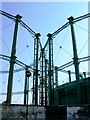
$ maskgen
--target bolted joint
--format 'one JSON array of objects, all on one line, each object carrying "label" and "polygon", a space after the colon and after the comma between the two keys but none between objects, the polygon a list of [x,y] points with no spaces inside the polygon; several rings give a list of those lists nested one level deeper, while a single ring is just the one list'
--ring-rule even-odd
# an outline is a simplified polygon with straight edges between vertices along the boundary
[{"label": "bolted joint", "polygon": [[74,65],[76,60],[77,62],[78,66],[80,64],[79,59],[80,58],[73,58],[74,63]]},{"label": "bolted joint", "polygon": [[55,70],[58,70],[58,68],[59,67],[55,66]]},{"label": "bolted joint", "polygon": [[69,75],[71,72],[69,69],[68,71]]},{"label": "bolted joint", "polygon": [[29,77],[31,76],[31,73],[28,69],[26,72],[26,76]]},{"label": "bolted joint", "polygon": [[26,77],[30,77],[31,75],[31,73],[29,69],[27,68],[30,67],[26,65]]},{"label": "bolted joint", "polygon": [[38,69],[34,69],[34,75],[40,75],[38,74],[39,70]]},{"label": "bolted joint", "polygon": [[44,49],[42,47],[41,51],[44,52]]},{"label": "bolted joint", "polygon": [[45,59],[46,62],[48,62],[48,59]]},{"label": "bolted joint", "polygon": [[52,77],[53,75],[53,70],[49,70],[49,73]]},{"label": "bolted joint", "polygon": [[10,62],[12,63],[16,63],[16,61],[15,61],[17,57],[15,56],[11,56],[11,58]]},{"label": "bolted joint", "polygon": [[52,36],[53,35],[49,33],[48,32],[47,37],[51,38]]},{"label": "bolted joint", "polygon": [[41,35],[42,34],[38,33],[35,35],[38,40],[39,38]]},{"label": "bolted joint", "polygon": [[70,24],[73,23],[74,18],[72,17],[74,16],[72,16],[68,18]]},{"label": "bolted joint", "polygon": [[19,20],[23,17],[22,16],[21,17],[18,13],[15,17],[15,18]]}]

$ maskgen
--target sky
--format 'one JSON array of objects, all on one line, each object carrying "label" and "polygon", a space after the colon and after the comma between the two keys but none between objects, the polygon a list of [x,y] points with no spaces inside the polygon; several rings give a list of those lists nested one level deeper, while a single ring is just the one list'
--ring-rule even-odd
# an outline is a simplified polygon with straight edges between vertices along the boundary
[{"label": "sky", "polygon": [[[52,33],[55,31],[67,22],[69,21],[66,19],[72,16],[75,18],[83,15],[88,13],[88,2],[44,2],[17,2],[3,2],[2,5],[2,10],[6,12],[15,16],[18,14],[22,15],[22,20],[32,29],[37,33],[41,34],[40,40],[42,44],[42,46],[44,46],[47,40],[47,35],[48,33]],[[71,37],[70,26],[69,26],[57,35],[54,39],[53,43],[54,49],[53,54],[54,52],[53,60],[54,58],[54,66],[60,66],[68,62],[72,61],[73,57],[73,52],[72,41]],[[34,40],[29,32],[26,30],[20,25],[19,26],[19,30],[18,34],[17,47],[16,53],[17,59],[29,65],[33,62],[33,56],[34,48],[33,50],[34,44]],[[74,24],[75,33],[77,46],[78,56],[79,58],[88,56],[88,47],[87,49],[88,43],[88,19],[86,19],[81,21]],[[2,19],[2,25],[0,29],[2,30],[2,36],[0,33],[0,41],[2,41],[2,50],[1,54],[2,54],[10,56],[11,52],[13,36],[14,29],[14,25],[15,25],[13,21],[1,15]],[[23,91],[24,89],[25,74],[23,73],[26,71],[22,71],[14,74],[13,87],[13,92]],[[1,77],[2,75],[2,81],[0,84],[2,86],[2,90],[0,90],[4,93],[8,92],[7,91],[8,73],[6,74],[0,74]],[[59,73],[59,83],[60,85],[64,83],[68,82],[68,75],[64,73],[60,72]],[[22,94],[20,95],[13,95],[12,102],[13,103],[23,103],[23,96]],[[2,71],[9,70],[9,62],[0,59],[0,63],[2,60]],[[83,62],[85,63],[80,63],[80,72],[88,71],[87,66],[87,62]],[[0,102],[4,101],[7,97],[3,95],[4,96],[0,96]],[[74,66],[70,67],[65,70],[70,70],[74,73]],[[30,82],[30,90],[32,87],[32,77],[31,75]],[[30,93],[29,101],[31,104],[31,96],[32,94]],[[15,65],[15,69],[21,68],[17,65]],[[72,76],[72,80],[76,80],[73,74]],[[61,50],[60,46],[62,46]],[[48,59],[48,55],[47,53],[47,57]]]}]

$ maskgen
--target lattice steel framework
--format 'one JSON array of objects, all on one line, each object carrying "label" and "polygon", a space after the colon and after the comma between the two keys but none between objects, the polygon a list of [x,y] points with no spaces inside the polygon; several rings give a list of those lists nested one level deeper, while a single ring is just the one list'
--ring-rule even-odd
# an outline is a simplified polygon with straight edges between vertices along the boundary
[{"label": "lattice steel framework", "polygon": [[[19,15],[14,16],[9,14],[5,12],[0,10],[0,14],[1,14],[15,21],[15,28],[14,32],[12,50],[11,55],[10,57],[3,55],[0,54],[0,58],[10,61],[10,67],[8,79],[8,82],[7,91],[8,89],[6,103],[9,104],[11,104],[12,90],[13,79],[14,69],[14,64],[16,63],[21,66],[25,68],[27,67],[29,68],[31,67],[27,65],[23,63],[16,59],[16,55],[15,57],[16,51],[16,46],[18,27],[19,22],[24,28],[28,30],[34,39],[34,61],[33,68],[31,68],[33,71],[33,98],[32,102],[34,105],[38,105],[39,104],[43,106],[44,105],[54,105],[54,83],[57,88],[58,84],[58,71],[59,71],[74,64],[75,68],[75,72],[77,87],[77,91],[76,89],[77,95],[77,100],[79,105],[81,100],[80,94],[79,79],[79,63],[85,61],[90,60],[90,56],[85,57],[81,58],[78,58],[77,51],[75,35],[74,28],[74,23],[78,22],[89,17],[90,17],[90,13],[76,18],[71,17],[67,19],[70,21],[65,24],[60,28],[53,33],[51,35],[49,32],[47,36],[48,38],[46,42],[46,43],[43,48],[40,42],[40,33],[36,33],[21,20],[21,16]],[[56,36],[57,35],[64,29],[69,26],[69,24],[71,28],[71,32],[73,47],[73,61],[70,62],[63,65],[59,67],[55,67],[54,69],[53,60],[53,40]],[[45,50],[47,46],[48,48],[48,59],[46,59]],[[69,82],[71,82],[70,71],[68,71],[69,77]],[[54,81],[54,70],[55,72],[55,84]],[[39,67],[40,64],[40,69]]]}]

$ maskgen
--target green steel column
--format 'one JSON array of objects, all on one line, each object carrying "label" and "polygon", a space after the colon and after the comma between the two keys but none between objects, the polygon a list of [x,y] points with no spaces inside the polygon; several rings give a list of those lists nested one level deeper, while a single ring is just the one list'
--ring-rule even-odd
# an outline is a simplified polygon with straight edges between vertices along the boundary
[{"label": "green steel column", "polygon": [[34,68],[33,75],[33,93],[32,98],[33,96],[32,101],[33,105],[35,105],[35,86],[36,74],[36,70],[35,72],[36,68],[36,47],[37,49],[36,44],[36,37],[34,40],[34,66],[33,70]]},{"label": "green steel column", "polygon": [[26,88],[27,94],[27,104],[28,106],[28,101],[29,89],[29,77],[27,77],[27,90]]},{"label": "green steel column", "polygon": [[26,108],[26,120],[28,120],[28,104],[29,92],[29,77],[31,76],[27,76],[27,84],[26,93],[27,91],[26,95],[27,93],[26,100],[27,102],[26,105],[27,103]]},{"label": "green steel column", "polygon": [[43,71],[44,73],[43,68],[43,58],[44,50],[42,48],[42,86],[41,99],[41,104],[43,107],[43,96],[44,98],[43,93],[43,81],[44,83],[43,76]]},{"label": "green steel column", "polygon": [[47,80],[48,76],[47,77],[48,73],[48,61],[49,60],[45,59],[45,106],[47,106],[47,86],[48,88],[47,84]]},{"label": "green steel column", "polygon": [[58,67],[56,65],[55,70],[55,86],[58,87]]},{"label": "green steel column", "polygon": [[36,74],[35,87],[35,105],[38,105],[38,57],[39,45],[39,36],[41,36],[40,33],[37,33],[36,35],[37,45],[36,58],[36,73],[34,74]]},{"label": "green steel column", "polygon": [[51,92],[52,92],[51,79],[51,34],[48,34],[49,39],[48,37],[49,45],[49,68],[48,73],[49,71],[48,75],[49,73],[49,105],[52,105],[52,96]]},{"label": "green steel column", "polygon": [[28,120],[28,103],[29,91],[29,77],[31,76],[31,72],[29,70],[27,66],[26,65],[25,74],[25,82],[24,95],[24,105],[26,105],[26,120]]},{"label": "green steel column", "polygon": [[9,74],[8,81],[7,94],[7,98],[6,102],[7,104],[11,104],[12,92],[13,78],[14,67],[16,56],[15,58],[16,50],[16,44],[17,40],[18,26],[19,22],[22,17],[20,15],[16,15],[16,20],[14,32],[13,41],[11,55],[10,65]]},{"label": "green steel column", "polygon": [[26,66],[25,73],[25,80],[24,93],[24,105],[26,105],[26,100],[27,88],[27,68]]},{"label": "green steel column", "polygon": [[26,107],[26,120],[28,120],[28,99],[29,87],[29,77],[27,77],[27,81],[26,90],[26,105],[25,103]]},{"label": "green steel column", "polygon": [[53,60],[52,56],[53,58],[52,51],[53,53],[52,48],[53,50],[52,46],[53,48],[52,44],[52,40],[51,36],[53,35],[49,34],[46,36],[48,36],[49,48],[49,68],[48,73],[49,77],[48,75],[49,79],[49,105],[52,105],[54,100],[54,90],[53,86],[54,88],[53,83],[55,81],[52,81],[53,73],[52,74],[53,69],[52,71],[52,63],[53,65],[52,61],[53,62],[52,58]]},{"label": "green steel column", "polygon": [[79,65],[77,52],[76,43],[75,35],[73,23],[74,18],[71,16],[72,17],[68,18],[71,28],[72,41],[73,45],[73,52],[74,56],[73,61],[74,59],[75,72],[76,80],[77,88],[76,86],[77,98],[77,103],[80,104],[81,100],[80,88],[79,81]]}]

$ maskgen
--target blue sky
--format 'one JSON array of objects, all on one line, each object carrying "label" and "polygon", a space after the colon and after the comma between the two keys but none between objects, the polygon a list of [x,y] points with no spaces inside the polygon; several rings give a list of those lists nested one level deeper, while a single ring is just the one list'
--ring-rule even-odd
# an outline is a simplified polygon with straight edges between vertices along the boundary
[{"label": "blue sky", "polygon": [[[47,35],[48,33],[52,33],[62,26],[63,25],[68,21],[67,18],[71,16],[75,17],[75,18],[83,15],[88,13],[88,3],[82,2],[59,2],[53,3],[49,2],[45,3],[37,2],[32,3],[28,2],[28,3],[23,2],[17,3],[15,2],[11,3],[9,2],[5,3],[6,2],[2,3],[2,10],[7,12],[13,15],[19,14],[23,17],[22,20],[31,28],[37,33],[41,33],[41,35],[40,39],[43,47],[47,39]],[[58,34],[54,40],[54,65],[56,66],[60,66],[72,60],[73,56],[72,42],[70,30],[70,26]],[[18,60],[22,60],[21,61],[26,63],[27,64],[31,64],[33,60],[33,47],[34,41],[30,34],[21,26],[19,26],[19,31],[18,38],[16,55]],[[77,45],[78,55],[80,57],[88,56],[87,46],[88,34],[88,24],[87,19],[85,19],[75,24],[75,32]],[[14,22],[5,17],[2,17],[2,40],[3,38],[2,45],[2,54],[5,54],[10,56],[12,42],[14,26]],[[17,73],[15,73],[14,78],[13,87],[13,91],[23,91],[24,81],[24,71]],[[2,89],[3,92],[6,92],[7,88],[7,84],[8,74],[3,74],[2,77],[2,81],[1,85],[3,86]],[[65,75],[65,73],[59,73],[59,82],[60,84],[64,83],[68,81],[68,75]],[[9,63],[5,61],[2,61],[2,70],[9,70]],[[87,63],[81,63],[80,66],[80,72],[87,71]],[[21,100],[23,102],[22,97],[23,99],[23,95],[21,96],[19,95],[16,97],[13,96],[13,100],[14,104],[17,100],[18,104]],[[73,66],[67,69],[68,70],[69,69],[73,71],[74,71],[74,67]],[[30,80],[30,89],[32,86],[32,77]],[[5,100],[5,96],[1,97],[1,101]],[[19,66],[15,65],[15,69],[19,68],[17,67]],[[59,48],[59,46],[62,46],[62,49]],[[71,79],[74,79],[73,75]],[[86,46],[83,48],[84,44]],[[26,46],[29,45],[29,47]]]}]

